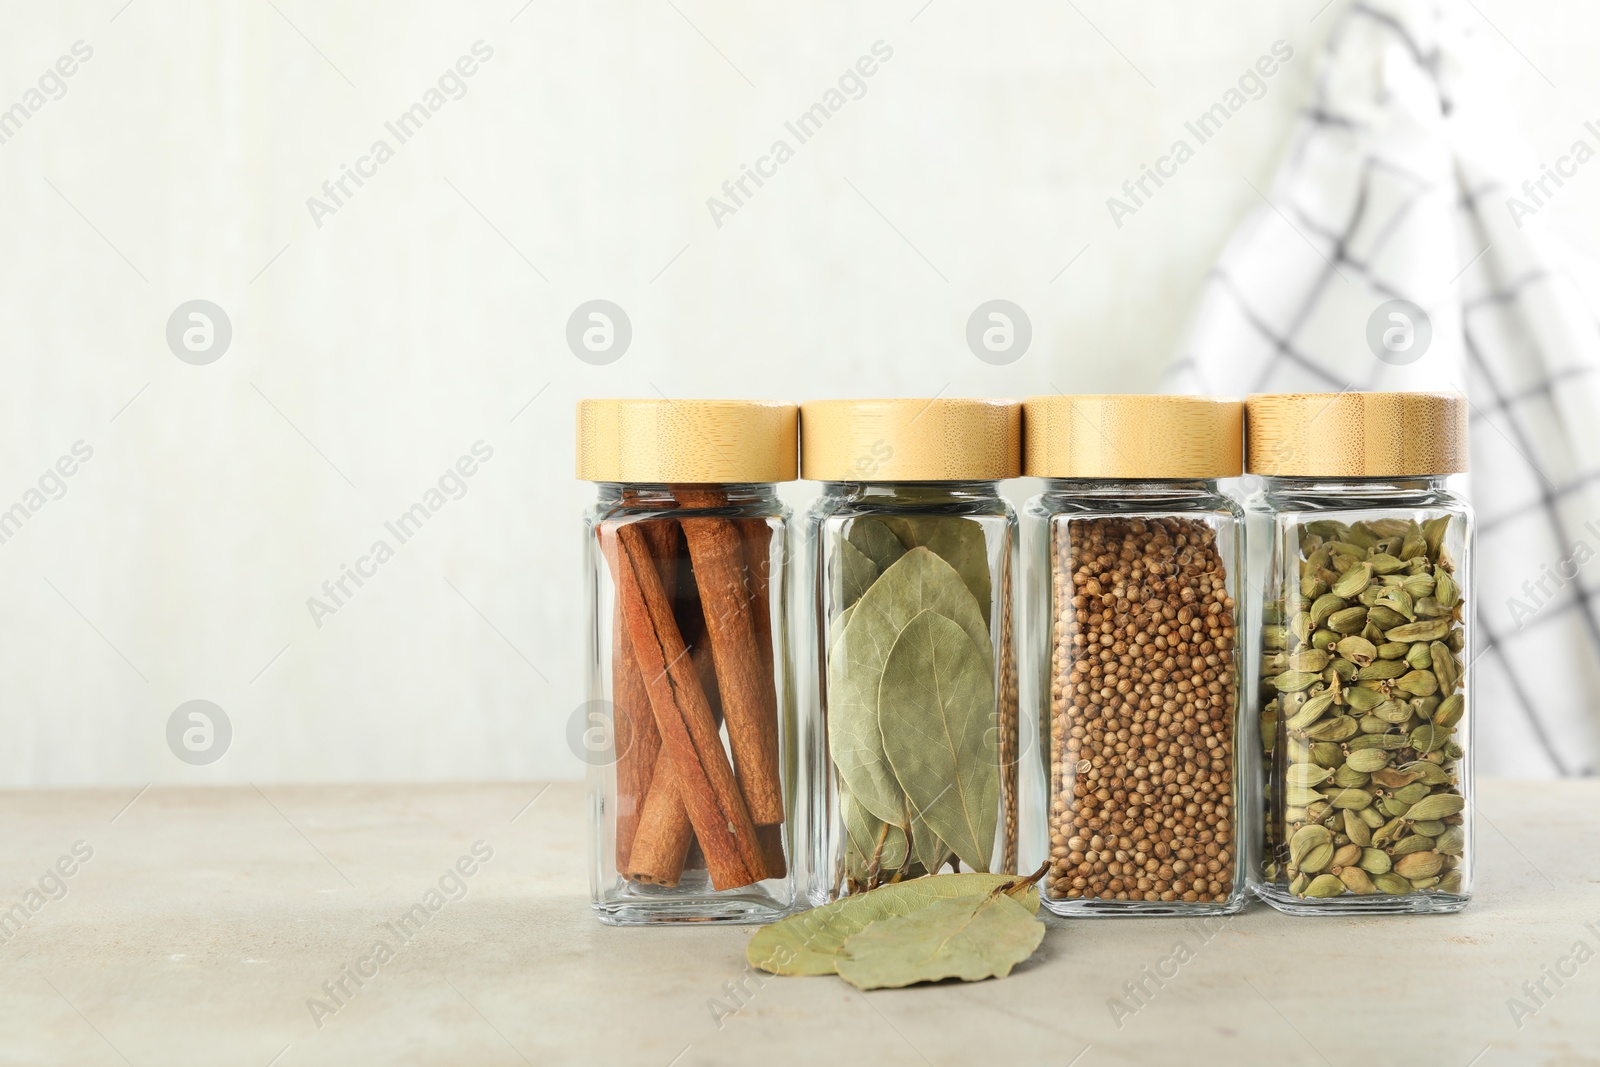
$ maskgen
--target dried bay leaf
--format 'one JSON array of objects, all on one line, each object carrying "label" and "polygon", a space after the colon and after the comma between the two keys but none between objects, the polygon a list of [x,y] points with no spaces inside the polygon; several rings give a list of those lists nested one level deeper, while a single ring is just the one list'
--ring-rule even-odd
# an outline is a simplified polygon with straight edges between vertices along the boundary
[{"label": "dried bay leaf", "polygon": [[844,609],[834,616],[834,621],[827,623],[827,648],[831,651],[841,638],[845,637],[845,627],[850,624],[850,616],[857,612],[852,606]]},{"label": "dried bay leaf", "polygon": [[848,541],[840,542],[840,553],[838,557],[841,591],[840,602],[845,608],[852,607],[879,577],[879,570],[872,560]]},{"label": "dried bay leaf", "polygon": [[870,559],[880,572],[889,569],[907,550],[907,546],[881,522],[871,517],[858,517],[850,521],[846,540]]},{"label": "dried bay leaf", "polygon": [[[895,871],[905,866],[907,857],[906,839],[903,830],[896,826],[890,826],[872,815],[846,791],[841,791],[839,799],[841,818],[846,834],[846,870],[849,877],[860,884],[866,882],[871,874],[881,871]],[[879,840],[883,843],[880,851]]]},{"label": "dried bay leaf", "polygon": [[[885,886],[794,915],[758,930],[747,946],[748,963],[776,975],[822,975],[836,973],[838,954],[848,939],[882,918],[907,914],[939,901],[957,897],[982,898],[999,888],[1014,887],[1027,880],[1018,876],[963,873],[933,876]],[[1040,903],[1037,889],[1031,886],[1017,900],[1030,914],[1038,911]]]},{"label": "dried bay leaf", "polygon": [[880,919],[846,940],[837,968],[839,975],[859,989],[892,988],[951,978],[973,981],[1008,975],[1014,966],[1030,957],[1044,939],[1045,927],[1027,908],[1001,891],[980,898],[958,897],[936,902],[909,914]]},{"label": "dried bay leaf", "polygon": [[999,782],[995,732],[995,697],[992,659],[975,645],[958,624],[930,609],[920,613],[904,628],[894,645],[884,667],[878,702],[884,749],[899,784],[916,812],[968,867],[987,872],[993,851],[998,818]]},{"label": "dried bay leaf", "polygon": [[975,599],[985,626],[989,624],[992,585],[984,526],[973,519],[961,516],[939,515],[917,515],[913,516],[887,516],[879,520],[909,549],[925,546],[950,565],[959,575]]},{"label": "dried bay leaf", "polygon": [[843,785],[877,819],[900,826],[904,821],[905,795],[884,753],[879,711],[880,684],[889,653],[903,629],[922,611],[933,611],[957,623],[972,644],[993,650],[975,601],[956,571],[930,549],[913,548],[883,573],[857,602],[841,637],[831,645],[827,658],[827,723],[829,752]]}]

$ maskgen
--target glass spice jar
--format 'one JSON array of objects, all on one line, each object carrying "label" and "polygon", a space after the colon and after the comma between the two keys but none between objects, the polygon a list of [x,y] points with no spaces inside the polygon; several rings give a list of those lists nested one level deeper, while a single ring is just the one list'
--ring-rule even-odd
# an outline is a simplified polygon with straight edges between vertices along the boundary
[{"label": "glass spice jar", "polygon": [[1262,856],[1252,875],[1253,890],[1277,910],[1301,915],[1448,912],[1462,909],[1470,897],[1473,838],[1470,714],[1473,687],[1470,656],[1472,515],[1467,503],[1447,488],[1447,477],[1467,470],[1467,404],[1455,394],[1342,393],[1252,396],[1247,400],[1248,468],[1264,480],[1247,504],[1265,601],[1252,665],[1263,771]]},{"label": "glass spice jar", "polygon": [[806,551],[815,605],[807,727],[812,779],[822,784],[813,797],[813,899],[818,902],[938,871],[1015,872],[1019,839],[1018,718],[1012,579],[1017,548],[1015,514],[998,493],[998,481],[1020,474],[1020,406],[1014,402],[968,399],[828,401],[802,404],[802,477],[823,481],[823,492],[805,517]]},{"label": "glass spice jar", "polygon": [[597,501],[586,517],[585,541],[589,579],[589,700],[574,731],[586,740],[573,744],[589,765],[592,907],[603,922],[617,924],[687,921],[764,922],[787,915],[796,901],[793,827],[798,803],[786,619],[788,509],[776,498],[774,484],[796,477],[797,408],[792,404],[734,401],[587,400],[578,405],[578,478],[598,483]]},{"label": "glass spice jar", "polygon": [[1048,739],[1043,752],[1048,778],[1049,865],[1041,900],[1055,914],[1077,916],[1227,914],[1242,908],[1245,897],[1240,801],[1241,644],[1238,605],[1243,558],[1243,511],[1217,484],[1242,472],[1242,406],[1237,400],[1186,396],[1113,395],[1032,397],[1024,403],[1026,474],[1047,478],[1045,491],[1025,508],[1029,591],[1037,594],[1030,647]]}]

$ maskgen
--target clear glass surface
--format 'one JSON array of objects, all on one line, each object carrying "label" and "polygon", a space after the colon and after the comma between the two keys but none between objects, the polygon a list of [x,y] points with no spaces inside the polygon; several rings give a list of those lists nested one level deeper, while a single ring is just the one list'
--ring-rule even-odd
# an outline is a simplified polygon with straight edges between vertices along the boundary
[{"label": "clear glass surface", "polygon": [[[625,925],[675,921],[757,923],[778,919],[793,910],[804,875],[795,865],[801,801],[787,621],[789,513],[769,485],[670,486],[604,483],[585,523],[586,568],[590,578],[588,621],[588,701],[568,739],[587,764],[592,905],[602,922]],[[641,587],[654,584],[666,609],[651,617],[643,606],[633,616],[652,618],[649,630],[634,630],[626,601],[649,602]],[[680,728],[694,738],[698,749],[691,750],[672,741]],[[699,766],[688,787],[679,769],[686,763]],[[628,563],[645,568],[654,579],[637,578]],[[712,848],[702,840],[701,828],[717,834]]]},{"label": "clear glass surface", "polygon": [[[810,809],[813,852],[811,894],[814,903],[940,870],[1011,872],[1018,870],[1022,802],[1018,750],[1023,734],[1018,702],[1013,579],[1018,549],[1016,516],[992,482],[885,483],[829,482],[805,518],[805,554],[814,627],[806,641],[808,717],[804,735],[810,781],[818,783]],[[918,624],[945,636],[928,662],[927,685],[902,669],[911,645],[896,650],[897,637],[926,604],[944,618]],[[983,683],[940,692],[950,656],[962,656],[969,674],[981,670]],[[948,810],[955,801],[972,809],[968,827],[952,827]],[[879,730],[880,688],[888,690],[892,721]],[[859,604],[876,625],[849,625]],[[875,791],[861,788],[866,774],[877,775]],[[981,645],[977,658],[962,650]],[[907,764],[927,758],[920,770]]]},{"label": "clear glass surface", "polygon": [[1261,789],[1260,838],[1250,880],[1255,893],[1280,911],[1302,915],[1454,912],[1464,907],[1471,895],[1474,822],[1472,804],[1472,514],[1443,478],[1337,480],[1268,478],[1248,502],[1254,574],[1260,575],[1261,625],[1251,648],[1250,672]]},{"label": "clear glass surface", "polygon": [[1240,507],[1212,481],[1053,480],[1024,509],[1030,592],[1028,655],[1041,728],[1040,761],[1048,782],[1047,819],[1049,869],[1042,887],[1043,904],[1056,914],[1083,917],[1223,914],[1238,911],[1245,901],[1244,840],[1240,817],[1245,747],[1240,730],[1243,686],[1241,587],[1243,521]]}]

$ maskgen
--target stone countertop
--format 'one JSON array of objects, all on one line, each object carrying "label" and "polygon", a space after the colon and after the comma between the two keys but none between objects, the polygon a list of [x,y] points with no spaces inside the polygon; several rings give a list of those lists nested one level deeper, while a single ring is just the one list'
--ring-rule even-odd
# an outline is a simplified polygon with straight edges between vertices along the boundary
[{"label": "stone countertop", "polygon": [[[1478,895],[1458,916],[1292,919],[1258,905],[1228,920],[1051,921],[1041,952],[1006,980],[860,993],[836,978],[778,979],[745,970],[746,927],[606,928],[589,913],[580,785],[368,785],[0,792],[0,1063],[114,1065],[508,1064],[750,1065],[1026,1063],[1060,1065],[1199,1063],[1485,1067],[1513,1063],[1600,1064],[1600,782],[1484,782],[1479,790]],[[420,930],[390,929],[416,903],[438,905]],[[1137,1001],[1124,989],[1148,968],[1170,975]],[[394,950],[379,961],[372,949],[381,940]]]}]

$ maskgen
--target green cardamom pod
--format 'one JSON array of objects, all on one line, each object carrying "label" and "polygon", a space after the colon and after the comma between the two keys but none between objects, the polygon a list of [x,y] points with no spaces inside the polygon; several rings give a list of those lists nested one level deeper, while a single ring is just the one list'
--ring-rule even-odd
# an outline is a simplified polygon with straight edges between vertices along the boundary
[{"label": "green cardamom pod", "polygon": [[1407,815],[1414,820],[1432,820],[1443,819],[1461,812],[1465,806],[1465,798],[1451,793],[1435,793],[1416,802]]},{"label": "green cardamom pod", "polygon": [[[1396,799],[1408,805],[1414,805],[1423,798],[1429,795],[1430,787],[1423,783],[1415,783],[1398,789],[1394,794]],[[1407,814],[1413,820],[1427,817],[1417,815],[1414,809]]]},{"label": "green cardamom pod", "polygon": [[1335,850],[1331,842],[1318,845],[1311,849],[1301,860],[1298,866],[1302,872],[1314,874],[1323,870],[1331,863]]},{"label": "green cardamom pod", "polygon": [[1401,765],[1399,769],[1414,776],[1419,781],[1432,785],[1443,785],[1452,783],[1452,777],[1449,772],[1435,763],[1424,760],[1418,760]]},{"label": "green cardamom pod", "polygon": [[1445,831],[1446,825],[1443,821],[1435,820],[1415,821],[1411,827],[1414,834],[1437,838]]},{"label": "green cardamom pod", "polygon": [[1390,872],[1377,875],[1373,878],[1375,886],[1383,893],[1389,895],[1403,895],[1414,891],[1410,881],[1396,874]]},{"label": "green cardamom pod", "polygon": [[1434,841],[1430,838],[1420,835],[1413,834],[1398,841],[1390,850],[1391,855],[1397,858],[1415,853],[1432,851],[1434,847]]},{"label": "green cardamom pod", "polygon": [[[1405,616],[1385,605],[1374,605],[1369,612],[1369,621],[1376,625],[1382,631],[1408,624],[1410,620]],[[1386,641],[1382,643],[1390,643]]]},{"label": "green cardamom pod", "polygon": [[[1285,782],[1291,786],[1310,787],[1323,784],[1334,776],[1334,772],[1319,766],[1307,763],[1290,765],[1285,772]],[[1423,785],[1422,790],[1424,795],[1427,791],[1427,787]]]},{"label": "green cardamom pod", "polygon": [[1447,609],[1453,609],[1459,598],[1460,593],[1459,587],[1450,574],[1442,568],[1435,568],[1434,574],[1435,588],[1435,598],[1439,604]]},{"label": "green cardamom pod", "polygon": [[1359,863],[1360,868],[1373,875],[1380,875],[1390,871],[1392,863],[1388,854],[1380,848],[1367,847],[1363,849]]},{"label": "green cardamom pod", "polygon": [[1308,738],[1318,741],[1345,741],[1355,736],[1359,731],[1357,720],[1349,716],[1340,715],[1317,722],[1304,731]]},{"label": "green cardamom pod", "polygon": [[1414,574],[1406,576],[1402,583],[1402,588],[1415,600],[1435,595],[1436,587],[1435,581],[1430,574]]},{"label": "green cardamom pod", "polygon": [[1307,688],[1319,680],[1319,676],[1315,673],[1290,670],[1276,676],[1270,680],[1272,685],[1280,692],[1296,692]]},{"label": "green cardamom pod", "polygon": [[1349,754],[1345,763],[1355,770],[1365,773],[1370,773],[1387,766],[1391,758],[1388,753],[1380,750],[1363,750]]},{"label": "green cardamom pod", "polygon": [[1359,636],[1353,635],[1342,638],[1337,643],[1336,648],[1340,656],[1354,663],[1359,667],[1365,667],[1373,662],[1377,655],[1377,649],[1372,643]]},{"label": "green cardamom pod", "polygon": [[1377,801],[1377,805],[1386,815],[1396,818],[1406,816],[1410,806],[1391,797],[1382,797]]},{"label": "green cardamom pod", "polygon": [[1443,747],[1449,738],[1450,730],[1431,724],[1427,724],[1418,727],[1409,735],[1409,745],[1418,752],[1423,753],[1435,751]]},{"label": "green cardamom pod", "polygon": [[1343,598],[1331,592],[1317,597],[1312,604],[1309,613],[1313,628],[1320,627],[1334,612],[1347,608],[1348,602]]},{"label": "green cardamom pod", "polygon": [[1359,634],[1365,626],[1367,617],[1368,609],[1363,607],[1351,607],[1333,613],[1327,620],[1327,628],[1337,633],[1344,634]]},{"label": "green cardamom pod", "polygon": [[1368,561],[1376,574],[1387,575],[1395,573],[1405,568],[1405,561],[1395,556],[1385,553],[1380,553],[1370,557]]},{"label": "green cardamom pod", "polygon": [[1331,742],[1315,742],[1309,746],[1309,760],[1322,767],[1330,769],[1336,769],[1344,763],[1346,759],[1343,748],[1339,744]]},{"label": "green cardamom pod", "polygon": [[1330,863],[1330,867],[1339,868],[1349,866],[1358,862],[1361,855],[1361,846],[1350,842],[1340,847],[1334,852]]},{"label": "green cardamom pod", "polygon": [[1449,826],[1436,838],[1436,848],[1442,853],[1452,856],[1460,856],[1464,853],[1465,841],[1465,832],[1463,826]]},{"label": "green cardamom pod", "polygon": [[1290,730],[1303,730],[1322,717],[1333,706],[1334,698],[1333,692],[1322,692],[1307,699],[1301,706],[1285,723]]},{"label": "green cardamom pod", "polygon": [[1338,768],[1333,775],[1333,783],[1339,787],[1350,788],[1365,786],[1368,781],[1368,775],[1358,771],[1346,764]]},{"label": "green cardamom pod", "polygon": [[1414,773],[1398,768],[1384,768],[1372,773],[1372,781],[1383,788],[1392,789],[1399,789],[1411,784],[1417,778]]},{"label": "green cardamom pod", "polygon": [[1300,860],[1312,849],[1325,844],[1331,844],[1333,834],[1324,827],[1312,824],[1301,827],[1290,837],[1289,844],[1291,863],[1298,866]]},{"label": "green cardamom pod", "polygon": [[1429,645],[1431,664],[1433,670],[1439,681],[1440,690],[1446,694],[1453,693],[1460,681],[1460,666],[1446,645],[1441,642],[1434,642]]},{"label": "green cardamom pod", "polygon": [[1364,848],[1370,845],[1371,835],[1371,830],[1355,810],[1345,809],[1342,813],[1342,817],[1345,833],[1353,844],[1360,846]]},{"label": "green cardamom pod", "polygon": [[1346,690],[1345,695],[1346,703],[1356,710],[1363,712],[1369,712],[1384,702],[1385,698],[1380,691],[1360,686]]},{"label": "green cardamom pod", "polygon": [[[1408,673],[1409,669],[1408,662],[1401,660],[1379,660],[1361,669],[1357,676],[1357,681],[1382,681],[1400,678]],[[1418,645],[1413,647],[1427,647]]]},{"label": "green cardamom pod", "polygon": [[1432,667],[1432,658],[1431,645],[1419,642],[1407,646],[1408,651],[1405,657],[1405,663],[1414,669],[1425,670]]},{"label": "green cardamom pod", "polygon": [[1376,647],[1378,658],[1385,660],[1396,660],[1404,657],[1411,646],[1403,642],[1390,642],[1386,641]]},{"label": "green cardamom pod", "polygon": [[1425,521],[1422,525],[1422,531],[1426,541],[1428,553],[1436,557],[1440,554],[1451,516],[1445,515]]},{"label": "green cardamom pod", "polygon": [[1345,866],[1340,871],[1338,876],[1345,888],[1356,895],[1371,895],[1376,894],[1377,890],[1367,873],[1358,866]]},{"label": "green cardamom pod", "polygon": [[1438,692],[1439,688],[1438,680],[1431,670],[1413,670],[1399,678],[1395,684],[1396,688],[1415,696],[1428,696]]},{"label": "green cardamom pod", "polygon": [[1310,637],[1309,644],[1320,649],[1330,651],[1335,648],[1339,635],[1325,627],[1315,631]]},{"label": "green cardamom pod", "polygon": [[1443,865],[1443,857],[1436,851],[1408,853],[1395,860],[1393,870],[1395,874],[1408,879],[1426,879],[1437,875]]},{"label": "green cardamom pod", "polygon": [[1338,790],[1328,797],[1329,802],[1334,808],[1343,809],[1359,809],[1367,806],[1373,802],[1372,794],[1363,789],[1355,788],[1346,788]]},{"label": "green cardamom pod", "polygon": [[1341,895],[1347,890],[1343,881],[1337,876],[1330,874],[1322,874],[1311,880],[1310,884],[1305,888],[1305,896],[1316,898],[1329,898]]},{"label": "green cardamom pod", "polygon": [[[1307,647],[1288,655],[1290,670],[1298,672],[1319,673],[1326,668],[1330,660],[1329,654],[1318,649]],[[1426,650],[1426,646],[1418,645],[1413,646]]]},{"label": "green cardamom pod", "polygon": [[1401,625],[1385,631],[1386,640],[1411,642],[1422,641],[1433,641],[1444,637],[1450,632],[1450,621],[1436,618]]}]

